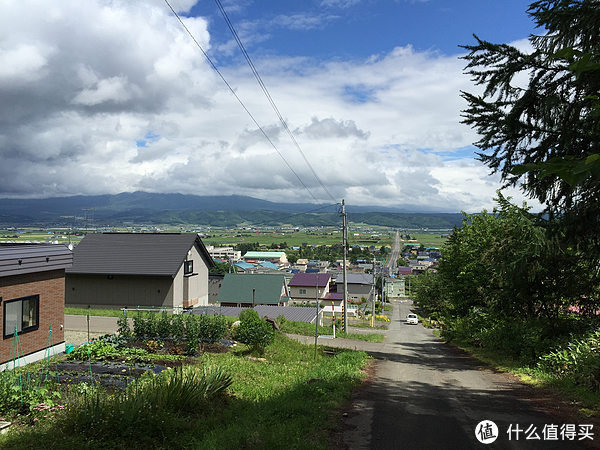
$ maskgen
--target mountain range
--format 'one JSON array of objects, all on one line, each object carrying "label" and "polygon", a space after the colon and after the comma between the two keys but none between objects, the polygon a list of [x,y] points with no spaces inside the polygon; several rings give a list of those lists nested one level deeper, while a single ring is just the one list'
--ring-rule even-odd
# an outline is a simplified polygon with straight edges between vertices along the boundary
[{"label": "mountain range", "polygon": [[[286,224],[296,226],[325,226],[339,224],[341,205],[330,205],[323,207],[310,203],[277,203],[240,195],[224,196],[202,196],[178,194],[159,194],[138,191],[113,195],[77,196],[36,199],[0,199],[0,223],[5,225],[32,226],[36,225],[93,226],[119,226],[123,223],[220,226],[257,225],[272,226]],[[406,209],[347,205],[348,220],[352,222],[403,228],[452,228],[455,224],[460,225],[463,215],[458,213],[426,213],[410,212]]]}]

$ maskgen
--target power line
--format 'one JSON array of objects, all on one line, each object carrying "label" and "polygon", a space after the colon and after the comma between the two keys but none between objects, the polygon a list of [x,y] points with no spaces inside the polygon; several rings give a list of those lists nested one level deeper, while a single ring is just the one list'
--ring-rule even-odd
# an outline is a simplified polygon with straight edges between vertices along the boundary
[{"label": "power line", "polygon": [[283,127],[288,134],[314,176],[322,188],[329,196],[334,201],[336,201],[327,188],[310,163],[305,155],[275,103],[252,61],[227,14],[222,5],[220,0],[215,0],[218,7],[233,36],[253,73],[257,81],[280,121]]},{"label": "power line", "polygon": [[215,72],[219,75],[222,80],[239,103],[273,148],[278,154],[292,172],[318,205],[322,207],[322,205],[302,180],[272,141],[261,126],[254,117],[216,66],[195,38],[191,32],[186,26],[180,17],[170,4],[168,0],[164,0],[167,5],[186,31],[195,44],[200,50],[207,60]]}]

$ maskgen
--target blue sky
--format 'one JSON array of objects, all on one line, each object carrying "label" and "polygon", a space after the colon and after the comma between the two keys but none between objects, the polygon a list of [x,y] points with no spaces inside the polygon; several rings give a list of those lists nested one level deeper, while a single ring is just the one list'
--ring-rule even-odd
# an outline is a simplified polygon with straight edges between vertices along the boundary
[{"label": "blue sky", "polygon": [[[391,206],[421,211],[479,211],[491,208],[500,179],[474,159],[475,132],[459,122],[463,104],[459,91],[478,92],[464,73],[463,45],[474,44],[473,34],[495,43],[512,43],[527,50],[527,36],[537,32],[526,13],[527,0],[290,0],[282,1],[220,0],[298,145],[290,139],[241,55],[214,0],[171,0],[171,4],[254,118],[250,118],[162,0],[134,1],[23,0],[0,5],[0,103],[12,106],[0,112],[0,197],[37,197],[114,193],[138,190],[202,195],[241,194],[278,202],[309,202],[327,204],[345,199],[347,204]],[[519,202],[525,198],[516,189],[506,192]],[[326,189],[312,176],[315,171]]]},{"label": "blue sky", "polygon": [[[254,35],[263,35],[264,41],[251,43],[250,47],[256,55],[267,54],[306,56],[322,61],[339,58],[367,58],[373,55],[388,53],[398,46],[411,45],[417,51],[432,50],[454,55],[462,50],[458,46],[473,43],[472,35],[476,34],[492,42],[509,42],[524,38],[534,31],[533,23],[526,13],[530,1],[460,0],[359,0],[321,1],[291,0],[283,1],[263,0],[259,1],[247,1],[221,2],[237,30]],[[199,1],[189,12],[187,16],[202,16],[210,19],[209,29],[215,42],[222,43],[231,40],[231,34],[214,2],[210,0]]]}]

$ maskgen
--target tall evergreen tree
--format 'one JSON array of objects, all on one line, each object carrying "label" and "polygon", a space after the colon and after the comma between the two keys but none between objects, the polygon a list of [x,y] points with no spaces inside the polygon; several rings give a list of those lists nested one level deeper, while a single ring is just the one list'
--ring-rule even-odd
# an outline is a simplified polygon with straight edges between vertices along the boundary
[{"label": "tall evergreen tree", "polygon": [[464,122],[474,127],[481,137],[475,144],[480,150],[478,158],[494,171],[500,173],[505,186],[519,186],[530,196],[545,204],[547,214],[558,219],[574,242],[595,261],[600,253],[598,226],[600,219],[600,117],[599,99],[600,83],[600,0],[542,0],[531,4],[527,12],[543,33],[529,38],[533,51],[524,51],[506,44],[492,44],[476,37],[477,45],[463,47],[468,50],[466,71],[476,84],[485,87],[482,95],[461,92],[469,107],[463,112]]}]

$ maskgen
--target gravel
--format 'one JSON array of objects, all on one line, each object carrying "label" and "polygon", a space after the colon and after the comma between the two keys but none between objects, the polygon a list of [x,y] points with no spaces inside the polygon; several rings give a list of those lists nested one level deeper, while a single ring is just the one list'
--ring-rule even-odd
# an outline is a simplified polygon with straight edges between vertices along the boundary
[{"label": "gravel", "polygon": [[[65,344],[72,344],[77,346],[83,343],[88,342],[88,331],[65,331],[64,334],[65,340]],[[107,334],[106,332],[90,332],[89,335],[90,340],[98,337]]]}]

